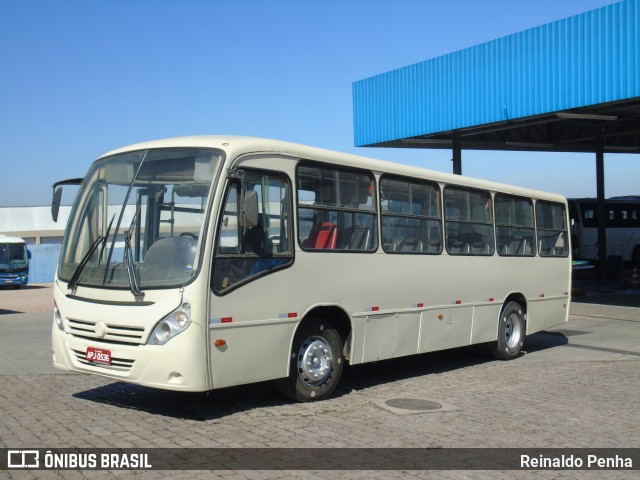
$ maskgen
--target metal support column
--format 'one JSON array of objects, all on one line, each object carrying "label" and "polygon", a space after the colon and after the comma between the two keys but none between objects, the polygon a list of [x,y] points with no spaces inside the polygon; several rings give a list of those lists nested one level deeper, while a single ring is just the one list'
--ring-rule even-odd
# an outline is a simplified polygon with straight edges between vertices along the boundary
[{"label": "metal support column", "polygon": [[453,173],[455,174],[462,175],[461,141],[461,136],[459,131],[454,131],[452,141],[453,159],[452,157],[453,165]]},{"label": "metal support column", "polygon": [[604,141],[602,137],[597,137],[595,146],[596,160],[596,176],[597,198],[596,216],[597,220],[598,256],[598,271],[601,278],[606,277],[607,256],[606,233],[606,221],[605,194],[604,171]]}]

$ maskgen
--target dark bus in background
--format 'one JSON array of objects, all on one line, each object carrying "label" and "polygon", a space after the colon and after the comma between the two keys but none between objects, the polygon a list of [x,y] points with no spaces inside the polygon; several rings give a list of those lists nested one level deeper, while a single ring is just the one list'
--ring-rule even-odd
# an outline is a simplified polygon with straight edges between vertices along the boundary
[{"label": "dark bus in background", "polygon": [[0,235],[0,286],[12,286],[16,289],[28,284],[30,252],[27,249],[26,243],[22,238]]},{"label": "dark bus in background", "polygon": [[[621,257],[623,262],[632,262],[640,267],[640,196],[610,198],[605,201],[607,257]],[[581,199],[568,199],[569,211],[571,220],[573,255],[574,259],[593,260],[598,260],[597,211],[597,202],[595,198],[583,198]]]}]

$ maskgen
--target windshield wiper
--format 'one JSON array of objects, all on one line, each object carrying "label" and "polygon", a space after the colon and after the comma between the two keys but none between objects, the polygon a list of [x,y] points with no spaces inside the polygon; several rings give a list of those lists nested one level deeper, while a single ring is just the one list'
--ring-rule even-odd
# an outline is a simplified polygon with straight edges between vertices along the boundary
[{"label": "windshield wiper", "polygon": [[115,218],[116,214],[114,213],[110,222],[107,229],[106,234],[104,237],[104,241],[98,258],[98,264],[100,264],[100,261],[104,254],[105,246],[106,248],[107,241],[113,222]]},{"label": "windshield wiper", "polygon": [[112,257],[115,247],[116,240],[125,211],[128,204],[128,201],[136,179],[149,152],[145,151],[133,177],[130,182],[122,205],[116,226],[115,231],[109,250],[102,283],[104,285],[106,284]]},{"label": "windshield wiper", "polygon": [[124,242],[125,240],[124,258],[123,260],[127,270],[127,274],[130,286],[130,289],[136,300],[142,300],[144,296],[140,288],[135,266],[131,244],[131,239],[133,235],[133,230],[140,212],[139,207],[134,214],[132,221],[128,229],[125,233]]},{"label": "windshield wiper", "polygon": [[74,290],[77,288],[81,275],[89,260],[92,255],[96,250],[100,244],[106,241],[106,237],[102,236],[98,236],[87,252],[82,259],[76,268],[71,278],[68,283],[67,288],[70,290]]},{"label": "windshield wiper", "polygon": [[115,217],[115,213],[110,222],[105,236],[98,236],[78,265],[67,285],[68,289],[73,290],[77,288],[83,271],[90,258],[100,244],[102,244],[102,248],[98,257],[98,265],[103,255],[111,227]]}]

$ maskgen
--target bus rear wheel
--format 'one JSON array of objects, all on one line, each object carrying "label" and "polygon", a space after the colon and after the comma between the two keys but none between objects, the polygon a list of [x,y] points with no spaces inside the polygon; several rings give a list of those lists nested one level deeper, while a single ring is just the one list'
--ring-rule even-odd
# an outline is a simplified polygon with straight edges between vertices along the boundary
[{"label": "bus rear wheel", "polygon": [[523,346],[525,334],[525,325],[524,312],[520,303],[514,301],[508,303],[503,309],[500,316],[498,328],[498,336],[497,341],[489,343],[489,352],[493,358],[504,360],[509,360],[519,356]]},{"label": "bus rear wheel", "polygon": [[296,333],[290,358],[289,376],[279,382],[280,389],[288,397],[299,402],[306,402],[320,400],[328,397],[335,389],[342,373],[344,360],[342,344],[340,336],[332,324],[324,320],[312,317],[303,323]]}]

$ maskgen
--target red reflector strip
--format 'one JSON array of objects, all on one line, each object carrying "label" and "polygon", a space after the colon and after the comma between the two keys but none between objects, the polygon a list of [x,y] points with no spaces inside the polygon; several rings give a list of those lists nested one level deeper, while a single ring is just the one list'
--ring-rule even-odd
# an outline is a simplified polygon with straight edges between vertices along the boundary
[{"label": "red reflector strip", "polygon": [[417,306],[417,308],[423,308],[424,306],[424,304],[422,303],[418,303]]},{"label": "red reflector strip", "polygon": [[462,304],[462,301],[461,300],[457,300],[456,299],[455,304],[458,305]]},{"label": "red reflector strip", "polygon": [[371,311],[379,311],[379,307],[377,306],[373,306],[372,308],[371,306]]},{"label": "red reflector strip", "polygon": [[221,323],[231,323],[233,321],[232,317],[224,317],[220,319]]},{"label": "red reflector strip", "polygon": [[540,294],[540,298],[544,298],[545,296],[544,292],[543,294]]},{"label": "red reflector strip", "polygon": [[292,312],[288,313],[288,318],[296,318],[298,316],[296,312]]},{"label": "red reflector strip", "polygon": [[492,297],[490,297],[489,300],[489,302],[494,302],[494,298]]}]

